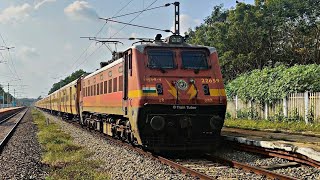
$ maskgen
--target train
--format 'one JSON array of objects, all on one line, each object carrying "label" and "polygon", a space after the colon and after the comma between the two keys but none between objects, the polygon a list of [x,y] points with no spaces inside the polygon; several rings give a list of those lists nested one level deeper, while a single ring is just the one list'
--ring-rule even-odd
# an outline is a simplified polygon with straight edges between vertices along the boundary
[{"label": "train", "polygon": [[101,67],[94,72],[82,76],[40,100],[35,103],[36,107],[62,117],[67,120],[77,121],[83,126],[99,131],[104,134],[138,145],[153,151],[196,150],[206,150],[214,148],[219,140],[225,117],[227,101],[217,51],[214,47],[188,44],[183,36],[175,34],[163,39],[158,36],[152,41],[136,44],[124,51],[117,53],[114,59],[106,63],[100,63]]}]

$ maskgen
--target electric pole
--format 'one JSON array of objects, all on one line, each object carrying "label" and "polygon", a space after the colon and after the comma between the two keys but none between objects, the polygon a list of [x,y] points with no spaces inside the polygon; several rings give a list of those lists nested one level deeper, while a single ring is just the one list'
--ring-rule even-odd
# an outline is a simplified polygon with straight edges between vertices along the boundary
[{"label": "electric pole", "polygon": [[8,89],[7,102],[7,107],[9,107],[9,102],[10,98],[9,93],[9,82],[8,85]]},{"label": "electric pole", "polygon": [[3,88],[3,93],[2,104],[2,108],[4,108],[5,93]]},{"label": "electric pole", "polygon": [[15,107],[16,106],[15,103],[15,90],[14,88],[14,93],[12,106]]}]

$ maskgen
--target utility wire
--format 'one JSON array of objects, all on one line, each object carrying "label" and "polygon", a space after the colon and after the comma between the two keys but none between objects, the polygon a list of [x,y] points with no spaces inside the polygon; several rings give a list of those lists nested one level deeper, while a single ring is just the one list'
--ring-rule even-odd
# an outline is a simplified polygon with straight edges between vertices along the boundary
[{"label": "utility wire", "polygon": [[[156,0],[154,1],[147,7],[143,10],[141,12],[128,22],[129,23],[130,23],[140,16],[145,10],[146,12],[146,9],[150,8],[153,4],[157,2],[159,0]],[[112,38],[125,28],[127,25],[124,25],[123,27],[114,34],[111,36],[109,37]]]},{"label": "utility wire", "polygon": [[[145,11],[146,11],[146,9],[150,8],[153,4],[157,2],[159,0],[155,0],[155,1],[150,4],[150,5],[140,12],[139,13],[139,14],[134,17],[134,18],[129,21],[130,24],[132,21],[133,21]],[[128,25],[124,25],[123,27],[114,34],[108,38],[112,38],[116,35]],[[87,61],[88,58],[86,58],[81,64],[77,66],[77,68]],[[90,57],[97,49],[94,51],[94,52],[89,55]],[[103,44],[102,44],[98,49],[101,48],[101,47]]]},{"label": "utility wire", "polygon": [[[8,64],[9,69],[11,73],[15,76],[16,76],[17,79],[21,79],[20,78],[18,74],[14,65],[11,54],[9,50],[9,48],[7,48],[9,55],[10,59],[11,62],[14,70],[14,73],[12,70],[9,63]],[[0,36],[2,40],[2,41],[6,47],[8,46],[7,45],[1,33],[0,32]],[[2,57],[3,57],[3,56],[1,53]]]},{"label": "utility wire", "polygon": [[[77,59],[72,65],[70,69],[72,69],[81,58],[88,50],[93,43],[92,41],[89,45],[81,54]],[[130,4],[133,0],[131,0],[126,4],[113,15],[113,17],[117,15],[119,13]],[[106,22],[95,35],[95,37],[99,35],[102,31],[106,25],[108,23]],[[74,70],[76,69],[80,66],[76,66],[78,67],[73,69]]]},{"label": "utility wire", "polygon": [[143,28],[147,29],[156,30],[167,32],[171,32],[174,33],[170,30],[167,30],[156,28],[144,26],[134,24],[122,22],[109,19],[99,18],[100,19],[106,20],[106,22],[109,21],[121,24],[129,25],[131,26]]},{"label": "utility wire", "polygon": [[90,57],[98,50],[104,45],[102,44],[96,49],[88,56],[80,63],[79,63],[77,67],[76,65],[76,68],[74,69],[76,69],[86,62],[88,59]]},{"label": "utility wire", "polygon": [[164,7],[167,7],[171,5],[171,3],[167,3],[167,4],[159,6],[152,8],[150,8],[143,10],[129,13],[116,16],[111,17],[109,18],[105,18],[105,20],[107,20],[117,18],[126,16],[138,13],[147,11],[156,9]]}]

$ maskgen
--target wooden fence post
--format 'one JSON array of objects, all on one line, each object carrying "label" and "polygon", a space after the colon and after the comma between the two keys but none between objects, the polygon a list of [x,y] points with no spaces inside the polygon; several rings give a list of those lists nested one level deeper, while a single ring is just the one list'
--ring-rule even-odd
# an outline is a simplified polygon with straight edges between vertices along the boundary
[{"label": "wooden fence post", "polygon": [[288,117],[288,102],[287,97],[284,97],[283,100],[283,113],[284,117]]},{"label": "wooden fence post", "polygon": [[304,120],[305,118],[305,123],[308,124],[309,123],[308,119],[309,107],[309,93],[307,90],[304,94],[304,99],[305,111],[305,115]]},{"label": "wooden fence post", "polygon": [[264,112],[265,114],[264,119],[266,119],[267,121],[268,117],[268,104],[269,103],[265,102],[265,106],[264,110],[265,108]]},{"label": "wooden fence post", "polygon": [[235,99],[235,117],[238,118],[237,111],[238,113],[238,97],[236,94]]}]

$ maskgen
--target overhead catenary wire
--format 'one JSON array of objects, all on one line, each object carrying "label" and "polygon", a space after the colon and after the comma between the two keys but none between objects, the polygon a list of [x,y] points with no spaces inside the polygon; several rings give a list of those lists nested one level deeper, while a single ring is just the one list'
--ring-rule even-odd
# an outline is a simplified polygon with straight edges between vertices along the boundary
[{"label": "overhead catenary wire", "polygon": [[171,5],[173,3],[167,3],[167,4],[151,8],[145,9],[146,10],[137,11],[133,12],[120,15],[111,17],[109,18],[104,18],[107,20],[117,18],[126,16],[139,13],[142,12],[143,12],[156,9],[164,7],[167,7]]},{"label": "overhead catenary wire", "polygon": [[[157,2],[159,0],[154,0],[156,1],[153,1],[150,5],[140,12],[138,13],[140,14],[138,14],[132,19],[127,23],[130,23],[140,16],[143,12],[145,12],[146,9],[150,8],[153,4]],[[123,27],[111,36],[109,37],[112,38],[125,28],[127,25],[124,25]]]},{"label": "overhead catenary wire", "polygon": [[131,26],[143,28],[148,29],[161,31],[166,32],[170,32],[174,33],[170,30],[166,30],[152,27],[145,26],[133,24],[124,22],[122,22],[110,19],[98,18],[101,19],[106,20],[107,23],[109,21],[121,24],[129,25]]},{"label": "overhead catenary wire", "polygon": [[[73,68],[81,58],[89,49],[90,47],[93,43],[92,41],[89,45],[81,54],[72,65],[70,69],[73,69],[73,71],[74,70],[78,68],[78,66],[75,68]],[[130,0],[130,1],[117,11],[112,17],[117,15],[118,14],[130,4],[133,0]],[[105,26],[106,26],[107,22],[106,22],[95,35],[96,36],[97,36],[101,33]]]},{"label": "overhead catenary wire", "polygon": [[[127,23],[130,23],[140,16],[146,9],[150,8],[153,4],[157,2],[159,0],[154,0],[156,1],[153,1],[150,5],[140,12],[139,13],[138,15],[137,15],[132,19]],[[111,36],[109,38],[112,38],[116,35],[128,25],[124,25],[123,27]],[[87,60],[89,58],[86,58],[84,62],[83,60],[83,64],[82,62],[78,67],[77,65],[77,68],[81,66],[80,65],[84,64]],[[94,53],[90,54],[90,57],[92,54]],[[100,48],[102,45],[99,47]],[[106,39],[108,40],[108,38]]]},{"label": "overhead catenary wire", "polygon": [[[19,75],[18,74],[14,65],[10,51],[11,48],[7,47],[7,44],[4,39],[1,33],[0,32],[0,36],[4,45],[5,45],[5,49],[9,50],[8,51],[8,52],[10,59],[13,69],[13,71],[10,65],[10,62],[8,62],[8,65],[9,69],[13,76],[15,76],[15,78],[20,79]],[[3,58],[5,57],[1,54],[1,55]]]}]

